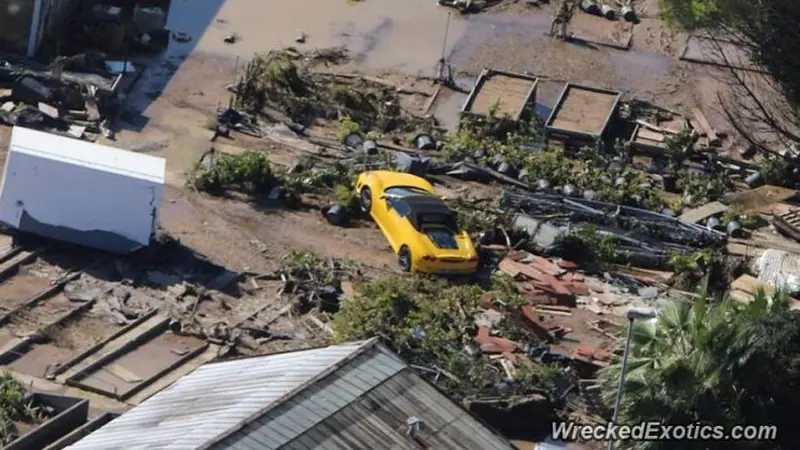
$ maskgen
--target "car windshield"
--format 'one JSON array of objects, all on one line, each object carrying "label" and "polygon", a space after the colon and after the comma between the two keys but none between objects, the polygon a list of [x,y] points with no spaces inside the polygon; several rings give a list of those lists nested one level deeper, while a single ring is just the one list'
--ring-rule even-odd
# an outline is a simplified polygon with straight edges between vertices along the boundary
[{"label": "car windshield", "polygon": [[388,188],[385,190],[385,194],[390,197],[401,198],[414,195],[431,195],[431,193],[420,188],[412,187],[397,186],[395,187]]}]

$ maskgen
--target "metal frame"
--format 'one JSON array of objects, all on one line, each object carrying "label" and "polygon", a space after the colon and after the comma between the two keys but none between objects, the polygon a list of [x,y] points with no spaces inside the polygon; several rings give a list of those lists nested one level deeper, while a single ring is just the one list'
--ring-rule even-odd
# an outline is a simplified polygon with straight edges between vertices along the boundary
[{"label": "metal frame", "polygon": [[[617,109],[622,96],[621,92],[612,90],[572,83],[567,83],[558,98],[545,124],[546,132],[550,135],[564,136],[568,138],[574,138],[584,140],[592,140],[600,138],[604,135],[613,116]],[[596,93],[607,94],[615,96],[614,102],[603,123],[600,133],[596,134],[582,131],[557,128],[552,125],[564,104],[570,89],[574,88],[584,90]]]},{"label": "metal frame", "polygon": [[530,75],[506,71],[484,68],[477,80],[473,88],[461,109],[461,114],[478,118],[482,118],[487,117],[483,114],[474,113],[470,111],[477,96],[487,79],[494,75],[499,75],[511,78],[522,79],[533,83],[526,95],[522,105],[515,115],[511,118],[514,120],[520,120],[531,101],[535,101],[536,92],[540,78]]}]

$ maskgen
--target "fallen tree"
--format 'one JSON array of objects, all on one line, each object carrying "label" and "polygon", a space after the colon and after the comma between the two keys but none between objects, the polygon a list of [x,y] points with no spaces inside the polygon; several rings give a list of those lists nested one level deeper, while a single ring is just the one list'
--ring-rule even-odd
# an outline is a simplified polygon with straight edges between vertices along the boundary
[{"label": "fallen tree", "polygon": [[661,0],[663,14],[672,25],[686,30],[707,29],[712,36],[724,37],[724,41],[713,39],[718,44],[716,54],[732,66],[740,65],[742,61],[731,61],[723,46],[730,43],[744,50],[757,70],[765,72],[766,76],[756,71],[732,68],[727,72],[730,91],[727,95],[719,95],[725,113],[736,130],[755,147],[766,153],[775,153],[800,142],[800,61],[800,57],[795,50],[800,42],[800,29],[796,26],[800,19],[800,4],[792,0]]}]

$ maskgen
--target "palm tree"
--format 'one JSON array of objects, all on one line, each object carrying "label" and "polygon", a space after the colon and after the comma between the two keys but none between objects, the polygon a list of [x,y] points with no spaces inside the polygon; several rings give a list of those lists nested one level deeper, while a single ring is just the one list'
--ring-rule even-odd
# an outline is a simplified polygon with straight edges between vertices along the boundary
[{"label": "palm tree", "polygon": [[[679,300],[662,311],[655,322],[636,322],[632,330],[623,400],[619,411],[620,423],[632,424],[647,421],[659,421],[669,424],[686,424],[700,421],[718,424],[734,424],[737,418],[736,406],[741,392],[736,392],[732,382],[747,361],[759,339],[751,330],[752,319],[759,316],[788,309],[788,297],[779,292],[770,297],[759,291],[753,302],[746,304],[727,299],[715,304],[710,304],[706,295],[701,294],[692,300]],[[617,360],[600,372],[603,400],[609,405],[613,405],[621,369],[621,359]],[[636,450],[710,448],[707,442],[636,442],[628,441],[618,445]]]}]

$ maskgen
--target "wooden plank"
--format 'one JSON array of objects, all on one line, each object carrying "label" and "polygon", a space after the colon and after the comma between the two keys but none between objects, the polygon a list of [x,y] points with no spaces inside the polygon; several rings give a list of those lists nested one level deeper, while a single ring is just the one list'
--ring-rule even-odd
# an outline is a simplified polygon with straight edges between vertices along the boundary
[{"label": "wooden plank", "polygon": [[723,197],[723,201],[727,204],[732,206],[735,205],[739,207],[743,210],[751,210],[765,207],[777,203],[781,203],[793,198],[798,194],[796,190],[770,185],[765,185],[757,188],[742,192],[728,194]]},{"label": "wooden plank", "polygon": [[700,109],[696,108],[692,108],[692,113],[695,119],[705,131],[709,140],[709,145],[717,145],[720,143],[720,139]]},{"label": "wooden plank", "polygon": [[698,223],[707,218],[724,212],[728,210],[728,206],[715,201],[687,211],[678,218],[689,223]]},{"label": "wooden plank", "polygon": [[551,310],[565,312],[571,312],[573,308],[557,305],[540,305],[536,307],[537,309],[546,310]]},{"label": "wooden plank", "polygon": [[498,268],[504,273],[508,275],[513,278],[516,278],[521,272],[518,266],[518,263],[508,258],[503,258],[498,265]]},{"label": "wooden plank", "polygon": [[[732,283],[729,295],[734,300],[744,303],[754,302],[755,290],[751,291],[754,287],[761,286],[764,290],[765,294],[770,295],[775,290],[771,286],[749,275],[744,275]],[[792,310],[796,310],[800,309],[800,300],[789,297],[789,308]],[[749,277],[737,285],[736,282],[744,277]]]},{"label": "wooden plank", "polygon": [[138,383],[144,380],[143,378],[135,374],[126,368],[116,363],[112,363],[103,369],[107,371],[124,381],[128,383]]},{"label": "wooden plank", "polygon": [[656,142],[664,142],[665,138],[664,134],[659,132],[654,131],[644,128],[640,128],[637,134],[637,139],[644,139]]},{"label": "wooden plank", "polygon": [[545,258],[535,255],[531,255],[532,259],[531,265],[532,265],[538,270],[546,274],[555,276],[559,276],[565,272],[565,271],[549,260]]},{"label": "wooden plank", "polygon": [[726,248],[728,253],[732,255],[738,256],[751,257],[760,257],[765,250],[762,248],[757,247],[740,243],[731,242],[727,244]]},{"label": "wooden plank", "polygon": [[538,312],[543,314],[547,314],[559,316],[571,316],[572,314],[571,312],[546,309],[541,308],[542,304],[538,306],[533,309]]},{"label": "wooden plank", "polygon": [[735,291],[738,290],[753,295],[757,292],[760,287],[767,295],[771,294],[775,291],[774,287],[750,275],[745,274],[733,281],[731,285],[731,290]]},{"label": "wooden plank", "polygon": [[678,131],[667,128],[661,127],[640,119],[636,119],[636,123],[646,128],[659,133],[666,134],[677,134]]}]

